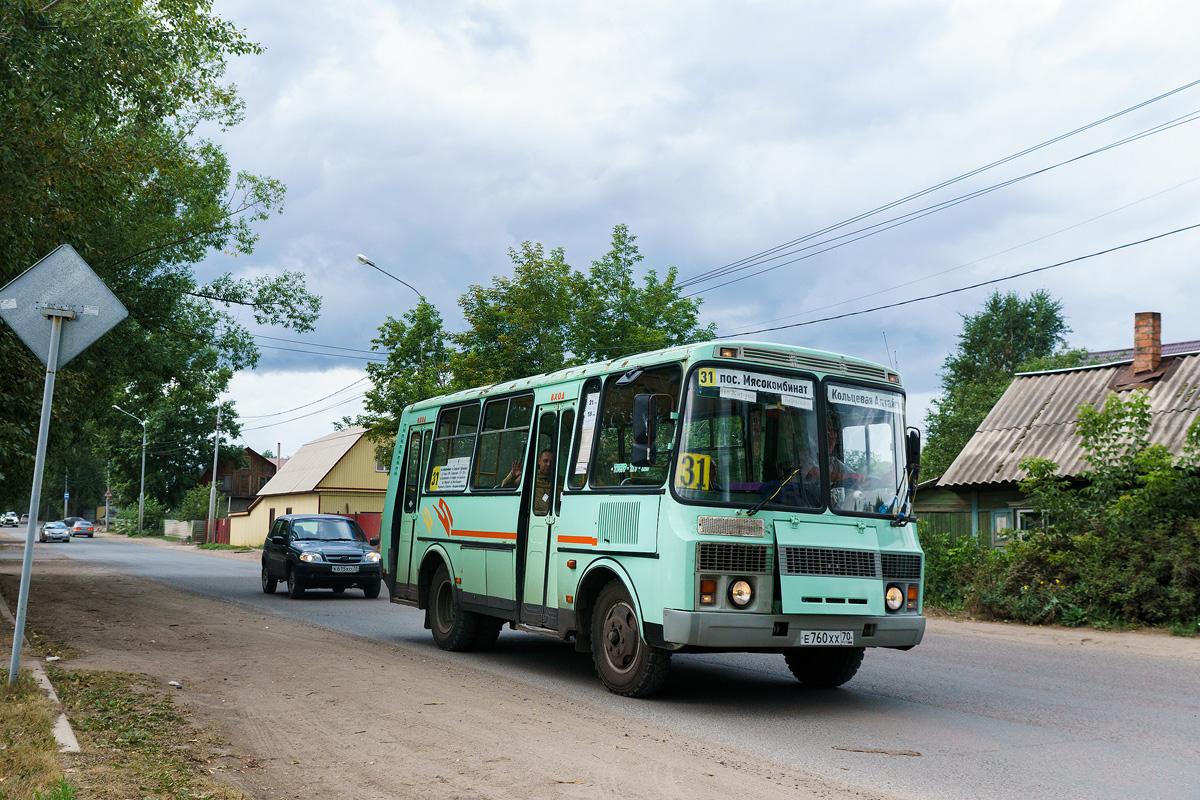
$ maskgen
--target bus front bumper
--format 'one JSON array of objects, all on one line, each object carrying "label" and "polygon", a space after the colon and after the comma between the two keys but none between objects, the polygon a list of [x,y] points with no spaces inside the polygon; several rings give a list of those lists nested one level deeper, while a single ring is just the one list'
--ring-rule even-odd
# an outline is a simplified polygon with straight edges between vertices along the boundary
[{"label": "bus front bumper", "polygon": [[916,614],[888,616],[783,615],[768,615],[720,612],[698,612],[664,609],[663,638],[670,645],[753,650],[799,647],[812,640],[813,632],[851,632],[854,647],[910,647],[920,643],[923,637],[926,619]]}]

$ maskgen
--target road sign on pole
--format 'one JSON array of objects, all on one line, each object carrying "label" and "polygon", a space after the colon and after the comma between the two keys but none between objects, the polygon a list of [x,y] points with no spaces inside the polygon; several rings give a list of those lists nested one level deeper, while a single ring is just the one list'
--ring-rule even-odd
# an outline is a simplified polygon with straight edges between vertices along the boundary
[{"label": "road sign on pole", "polygon": [[[126,317],[129,312],[72,247],[64,244],[0,289],[0,316],[46,366],[46,372],[18,602],[8,684],[15,684],[18,676],[31,573],[34,537],[42,483],[55,378],[58,369]],[[69,492],[64,492],[64,500],[69,499]]]}]

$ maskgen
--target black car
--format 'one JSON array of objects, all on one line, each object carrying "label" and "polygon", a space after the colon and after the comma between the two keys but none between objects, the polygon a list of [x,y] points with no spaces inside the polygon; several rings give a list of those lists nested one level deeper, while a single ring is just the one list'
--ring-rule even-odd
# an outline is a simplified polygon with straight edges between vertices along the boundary
[{"label": "black car", "polygon": [[313,514],[309,515],[288,515],[277,518],[272,525],[264,545],[262,561],[262,588],[265,593],[275,593],[279,581],[286,581],[289,597],[300,599],[308,588],[329,588],[338,594],[350,587],[361,588],[367,598],[376,598],[380,595],[382,579],[380,555],[375,549],[379,539],[368,540],[355,520],[335,515]]}]

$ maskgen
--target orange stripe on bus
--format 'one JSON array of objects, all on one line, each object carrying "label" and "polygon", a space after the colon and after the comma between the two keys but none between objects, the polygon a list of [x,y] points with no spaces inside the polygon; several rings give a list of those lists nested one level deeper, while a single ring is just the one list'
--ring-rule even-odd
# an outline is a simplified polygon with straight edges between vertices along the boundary
[{"label": "orange stripe on bus", "polygon": [[558,536],[556,540],[560,543],[583,544],[597,545],[597,540],[595,537],[575,536]]},{"label": "orange stripe on bus", "polygon": [[469,537],[514,540],[517,538],[515,532],[479,531],[464,530],[452,530],[450,536],[464,536]]}]

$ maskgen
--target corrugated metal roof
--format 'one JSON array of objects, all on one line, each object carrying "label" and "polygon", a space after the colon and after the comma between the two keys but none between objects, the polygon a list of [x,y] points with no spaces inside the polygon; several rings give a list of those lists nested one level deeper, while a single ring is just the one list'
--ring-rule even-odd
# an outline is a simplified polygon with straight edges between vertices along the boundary
[{"label": "corrugated metal roof", "polygon": [[[1101,363],[1132,360],[1134,355],[1134,348],[1130,348],[1093,352],[1089,353],[1089,359]],[[1161,352],[1162,356],[1176,355],[1200,352],[1200,340],[1185,342],[1163,344]]]},{"label": "corrugated metal roof", "polygon": [[[1079,406],[1085,404],[1101,409],[1114,379],[1129,366],[1121,363],[1106,366],[1018,375],[937,484],[942,487],[1015,482],[1027,476],[1018,464],[1031,455],[1057,462],[1062,475],[1076,475],[1087,468],[1075,426]],[[1186,431],[1200,413],[1200,354],[1175,356],[1179,363],[1171,373],[1151,386],[1149,396],[1152,417],[1149,435],[1151,442],[1163,444],[1177,455],[1181,450]]]},{"label": "corrugated metal roof", "polygon": [[362,427],[351,427],[328,435],[303,445],[257,493],[261,496],[311,492],[358,440],[365,434],[367,429]]}]

